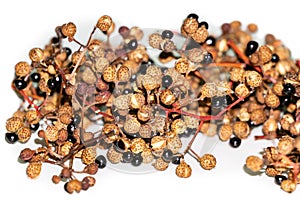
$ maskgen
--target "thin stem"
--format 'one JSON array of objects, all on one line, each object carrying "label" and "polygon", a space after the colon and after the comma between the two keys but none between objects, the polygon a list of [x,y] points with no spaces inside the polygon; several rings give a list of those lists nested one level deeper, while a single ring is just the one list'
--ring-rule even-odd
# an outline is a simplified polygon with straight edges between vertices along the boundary
[{"label": "thin stem", "polygon": [[201,128],[204,123],[204,121],[201,121],[195,133],[192,138],[188,144],[187,148],[184,150],[183,155],[185,155],[191,148],[193,143],[197,136],[200,132]]},{"label": "thin stem", "polygon": [[240,51],[239,47],[231,40],[228,40],[227,42],[228,46],[230,46],[234,51],[243,61],[245,63],[249,65],[250,63],[248,58],[244,53]]}]

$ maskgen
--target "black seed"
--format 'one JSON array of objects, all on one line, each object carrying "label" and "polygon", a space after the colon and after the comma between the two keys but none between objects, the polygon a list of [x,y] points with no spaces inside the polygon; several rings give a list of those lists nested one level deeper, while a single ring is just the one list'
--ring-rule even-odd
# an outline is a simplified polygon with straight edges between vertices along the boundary
[{"label": "black seed", "polygon": [[18,141],[18,135],[15,133],[6,133],[5,135],[5,139],[7,143],[12,144],[13,144]]},{"label": "black seed", "polygon": [[40,80],[40,74],[38,73],[34,73],[30,75],[30,78],[32,82],[39,82]]},{"label": "black seed", "polygon": [[168,30],[164,30],[162,33],[162,39],[168,38],[166,39],[172,39],[174,35],[172,31]]},{"label": "black seed", "polygon": [[54,37],[51,39],[51,43],[54,44],[58,44],[59,42],[59,38],[58,37]]},{"label": "black seed", "polygon": [[124,152],[124,151],[126,147],[124,142],[122,141],[124,140],[117,140],[114,142],[114,146],[115,150],[121,153]]},{"label": "black seed", "polygon": [[130,40],[126,46],[129,50],[135,50],[137,48],[138,44],[137,40],[135,39],[131,39],[133,40]]},{"label": "black seed", "polygon": [[205,42],[208,46],[215,46],[216,40],[213,36],[208,36]]},{"label": "black seed", "polygon": [[76,126],[80,124],[81,120],[81,118],[79,114],[75,114],[73,120],[74,125]]},{"label": "black seed", "polygon": [[173,82],[173,80],[171,76],[170,75],[166,75],[162,77],[162,86],[166,88],[168,88]]},{"label": "black seed", "polygon": [[231,147],[235,148],[239,147],[241,143],[241,139],[237,137],[232,137],[231,139],[230,137],[229,143]]},{"label": "black seed", "polygon": [[231,97],[228,95],[226,95],[224,99],[223,106],[225,106],[225,107],[230,105],[231,103],[232,105],[232,101],[233,102]]},{"label": "black seed", "polygon": [[199,27],[204,26],[206,30],[207,29],[209,28],[209,27],[208,23],[205,21],[203,21],[199,23],[198,26]]},{"label": "black seed", "polygon": [[134,154],[132,152],[128,151],[126,152],[124,152],[122,156],[122,158],[125,163],[129,163],[133,160]]},{"label": "black seed", "polygon": [[177,156],[173,156],[172,161],[173,164],[178,165],[179,165],[182,157],[181,155]]},{"label": "black seed", "polygon": [[38,123],[34,124],[30,124],[30,129],[33,131],[35,131],[39,128],[40,124]]},{"label": "black seed", "polygon": [[167,162],[173,161],[172,160],[173,156],[173,152],[169,149],[165,149],[162,155],[162,159]]},{"label": "black seed", "polygon": [[106,167],[107,162],[106,158],[102,155],[101,155],[97,156],[97,158],[95,159],[95,163],[98,164],[98,168],[102,169]]},{"label": "black seed", "polygon": [[283,175],[276,175],[275,178],[275,182],[277,185],[281,185],[282,181],[287,180],[287,177]]},{"label": "black seed", "polygon": [[213,59],[213,57],[211,53],[207,52],[204,56],[202,62],[201,60],[201,64],[207,65],[208,64],[212,63]]},{"label": "black seed", "polygon": [[274,53],[273,55],[272,53],[272,56],[271,61],[275,63],[279,62],[280,59],[278,55]]},{"label": "black seed", "polygon": [[23,80],[19,79],[15,79],[17,80],[14,80],[14,84],[15,86],[18,90],[22,90],[26,88],[27,86],[27,82]]},{"label": "black seed", "polygon": [[198,15],[194,13],[190,13],[187,17],[188,18],[192,18],[198,20],[199,16]]},{"label": "black seed", "polygon": [[258,44],[256,41],[249,41],[247,44],[247,45],[246,49],[245,54],[248,56],[252,55],[257,49],[259,45]]},{"label": "black seed", "polygon": [[142,164],[143,159],[141,155],[139,154],[135,154],[133,157],[132,161],[131,162],[132,165],[134,166],[138,166]]},{"label": "black seed", "polygon": [[50,90],[55,90],[58,86],[57,81],[56,83],[55,79],[52,78],[47,81],[47,85]]},{"label": "black seed", "polygon": [[284,84],[283,87],[283,93],[286,95],[291,95],[295,94],[295,88],[292,84],[288,83],[286,84]]},{"label": "black seed", "polygon": [[124,89],[122,93],[126,95],[132,93],[133,91],[131,89],[127,88],[125,89]]},{"label": "black seed", "polygon": [[68,136],[67,141],[68,141],[74,144],[75,142],[76,144],[77,140],[73,135],[74,134],[68,134]]},{"label": "black seed", "polygon": [[223,98],[220,96],[215,96],[211,98],[211,107],[216,108],[218,108],[222,107],[223,103]]},{"label": "black seed", "polygon": [[66,47],[62,49],[64,50],[62,51],[66,52],[68,58],[72,53],[72,50],[70,48]]},{"label": "black seed", "polygon": [[73,133],[76,128],[76,126],[74,122],[70,122],[72,123],[68,124],[67,129],[69,135],[73,135]]},{"label": "black seed", "polygon": [[185,137],[189,137],[196,132],[196,129],[192,128],[186,128],[186,130],[181,134],[178,136]]}]

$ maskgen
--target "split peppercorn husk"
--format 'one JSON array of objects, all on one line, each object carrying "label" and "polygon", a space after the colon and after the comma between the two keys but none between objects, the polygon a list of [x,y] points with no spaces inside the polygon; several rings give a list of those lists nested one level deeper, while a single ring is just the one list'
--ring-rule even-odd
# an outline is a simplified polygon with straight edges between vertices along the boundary
[{"label": "split peppercorn husk", "polygon": [[[192,169],[184,158],[189,155],[193,156],[203,169],[210,170],[216,166],[216,158],[209,153],[202,155],[193,150],[194,140],[201,133],[208,137],[218,136],[222,142],[228,141],[232,147],[238,147],[242,141],[250,137],[254,127],[262,126],[262,134],[254,137],[258,139],[278,140],[278,146],[265,147],[263,157],[249,156],[246,161],[246,167],[255,172],[264,171],[268,176],[272,176],[285,192],[293,192],[300,181],[300,124],[299,120],[300,100],[300,76],[299,72],[300,62],[292,59],[290,51],[281,41],[271,34],[266,34],[264,43],[260,44],[251,35],[257,31],[256,24],[249,24],[245,30],[239,20],[221,25],[221,34],[210,33],[208,23],[200,20],[196,14],[190,14],[183,21],[179,31],[147,29],[122,26],[116,31],[116,27],[111,17],[106,15],[100,17],[91,33],[87,33],[88,41],[84,45],[76,38],[76,25],[71,21],[55,28],[55,35],[44,48],[36,47],[29,50],[29,61],[20,61],[15,66],[15,76],[11,86],[23,103],[18,110],[10,116],[6,123],[6,141],[10,143],[20,142],[25,143],[37,136],[43,141],[34,149],[26,147],[20,154],[20,159],[29,164],[25,172],[31,178],[38,177],[44,164],[61,166],[62,170],[51,178],[55,185],[64,181],[64,188],[68,193],[79,192],[95,185],[95,179],[91,176],[106,167],[107,163],[137,167],[147,164],[160,171],[166,170],[170,164],[178,165],[175,172],[177,176],[186,178],[192,176]],[[73,163],[76,158],[82,161],[82,169],[74,169]],[[100,31],[107,39],[94,38],[95,31]],[[67,43],[77,43],[80,49],[70,49]],[[185,148],[181,138],[189,138],[189,142]],[[86,174],[82,181],[76,174]],[[116,32],[117,36],[111,37]]]}]

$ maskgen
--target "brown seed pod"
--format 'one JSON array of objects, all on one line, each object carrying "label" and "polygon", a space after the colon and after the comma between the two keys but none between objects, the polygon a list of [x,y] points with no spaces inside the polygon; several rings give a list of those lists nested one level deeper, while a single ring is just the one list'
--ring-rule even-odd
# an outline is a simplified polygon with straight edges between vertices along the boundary
[{"label": "brown seed pod", "polygon": [[198,21],[196,19],[192,18],[186,18],[183,23],[183,29],[187,34],[191,34],[196,32],[198,28]]},{"label": "brown seed pod", "polygon": [[282,96],[283,94],[283,82],[282,81],[278,81],[273,85],[272,89],[273,93],[278,96]]},{"label": "brown seed pod", "polygon": [[[291,125],[295,122],[294,118],[291,114],[287,113],[289,114],[285,114],[281,117],[280,122],[280,124],[282,128],[282,129],[286,130],[290,130]],[[292,130],[293,128],[293,132],[298,132],[296,128],[294,131],[294,127],[295,128],[299,127],[300,128],[299,126],[293,126]],[[299,130],[300,132],[300,129]]]},{"label": "brown seed pod", "polygon": [[170,89],[166,89],[162,91],[160,95],[160,100],[163,104],[168,105],[172,105],[176,100],[176,98],[172,91]]},{"label": "brown seed pod", "polygon": [[109,30],[110,28],[113,24],[112,18],[111,17],[107,15],[104,15],[100,17],[97,22],[96,27],[102,31],[104,32]]},{"label": "brown seed pod", "polygon": [[214,168],[215,168],[216,164],[216,159],[213,155],[209,154],[205,154],[200,158],[199,162],[200,160],[200,164],[202,168],[206,170],[210,170]]},{"label": "brown seed pod", "polygon": [[134,138],[134,140],[133,138],[131,142],[131,146],[130,148],[133,153],[141,153],[146,147],[146,142],[141,138]]},{"label": "brown seed pod", "polygon": [[136,93],[136,94],[131,95],[130,102],[130,107],[134,109],[139,109],[144,105],[146,101],[144,95],[140,93]]},{"label": "brown seed pod", "polygon": [[257,172],[261,170],[263,166],[263,160],[260,158],[256,156],[249,156],[248,158],[247,156],[246,163],[247,168],[254,172]]},{"label": "brown seed pod", "polygon": [[154,127],[155,131],[162,133],[164,132],[164,129],[166,125],[166,118],[161,116],[155,116]]},{"label": "brown seed pod", "polygon": [[219,137],[222,141],[226,141],[230,139],[233,133],[233,131],[231,125],[227,124],[225,124],[221,126],[219,132]]},{"label": "brown seed pod", "polygon": [[296,121],[298,122],[292,122],[290,125],[289,129],[290,133],[294,136],[299,136],[300,134],[300,122]]},{"label": "brown seed pod", "polygon": [[178,119],[174,120],[171,124],[171,130],[177,134],[181,134],[185,132],[183,131],[185,131],[187,127],[186,128],[186,123],[181,119]]},{"label": "brown seed pod", "polygon": [[247,111],[248,109],[244,107],[244,108],[239,109],[239,113],[238,111],[237,116],[240,120],[241,121],[245,121],[245,122],[249,121],[250,117],[250,113]]},{"label": "brown seed pod", "polygon": [[268,107],[273,108],[273,109],[278,107],[280,105],[280,101],[279,97],[272,93],[268,93],[270,94],[267,94],[265,98],[265,102]]},{"label": "brown seed pod", "polygon": [[121,82],[127,82],[130,78],[131,75],[130,72],[129,68],[125,66],[121,66],[117,71],[117,80]]},{"label": "brown seed pod", "polygon": [[56,126],[50,125],[49,127],[48,125],[45,131],[45,139],[46,139],[51,142],[56,142],[54,141],[58,140],[58,130]]},{"label": "brown seed pod", "polygon": [[187,178],[191,176],[192,172],[192,168],[183,160],[182,159],[180,163],[176,168],[176,175],[181,178]]},{"label": "brown seed pod", "polygon": [[137,115],[138,120],[143,121],[141,122],[145,122],[147,121],[151,118],[153,117],[152,114],[152,109],[151,107],[147,105],[143,105],[141,108],[141,109],[138,110]]},{"label": "brown seed pod", "polygon": [[279,140],[277,147],[278,147],[278,151],[283,154],[287,155],[287,154],[291,153],[294,148],[295,139],[287,135],[282,137]]},{"label": "brown seed pod", "polygon": [[152,164],[155,169],[159,171],[163,171],[167,169],[169,165],[169,163],[165,162],[162,158],[158,158],[158,160],[157,158],[153,164]]},{"label": "brown seed pod", "polygon": [[107,136],[104,138],[105,142],[109,143],[113,143],[114,141],[118,139],[120,131],[118,126],[115,124],[107,123],[103,126],[102,131],[102,133]]},{"label": "brown seed pod", "polygon": [[266,45],[262,45],[264,46],[259,47],[258,52],[259,59],[262,64],[264,64],[268,62],[272,59],[272,50]]},{"label": "brown seed pod", "polygon": [[278,152],[277,148],[273,147],[269,147],[264,150],[263,158],[266,160],[267,164],[269,163],[273,163],[279,160],[280,156],[279,152]]},{"label": "brown seed pod", "polygon": [[121,110],[125,110],[129,109],[130,102],[131,96],[131,94],[127,94],[129,95],[121,95],[115,98],[114,97],[113,104],[116,108]]},{"label": "brown seed pod", "polygon": [[230,80],[236,82],[243,82],[244,75],[245,71],[243,68],[232,68],[230,72]]},{"label": "brown seed pod", "polygon": [[191,36],[197,43],[202,43],[206,41],[204,40],[206,40],[208,36],[208,32],[206,28],[203,26],[199,27],[196,31],[197,32],[192,33]]},{"label": "brown seed pod", "polygon": [[27,62],[21,61],[23,62],[18,62],[15,66],[15,72],[16,76],[18,76],[23,77],[28,75],[29,73],[30,75],[31,67]]},{"label": "brown seed pod", "polygon": [[258,31],[258,26],[256,24],[252,23],[251,23],[247,25],[247,29],[250,33],[254,33]]},{"label": "brown seed pod", "polygon": [[248,137],[250,133],[250,128],[248,124],[246,123],[248,122],[236,121],[233,125],[233,131],[235,135],[241,139],[244,139]]},{"label": "brown seed pod", "polygon": [[116,80],[117,76],[117,71],[116,66],[112,65],[108,65],[110,66],[105,67],[103,71],[102,77],[104,81],[108,82],[112,82]]},{"label": "brown seed pod", "polygon": [[257,72],[253,70],[249,71],[245,71],[244,75],[246,80],[247,85],[251,87],[258,87],[262,84],[263,80],[261,75]]},{"label": "brown seed pod", "polygon": [[237,96],[242,97],[247,97],[250,93],[249,89],[248,88],[245,84],[241,83],[235,88],[235,92]]},{"label": "brown seed pod", "polygon": [[275,167],[271,166],[267,166],[267,168],[265,170],[266,175],[273,177],[275,177],[275,176],[280,174],[280,170],[279,172]]},{"label": "brown seed pod", "polygon": [[158,87],[159,86],[156,78],[152,76],[146,74],[146,75],[140,77],[142,78],[141,81],[142,86],[148,91],[150,91]]},{"label": "brown seed pod", "polygon": [[75,192],[79,193],[80,192],[82,188],[82,184],[81,181],[80,181],[76,179],[71,179],[66,185],[66,191],[71,194],[75,191]]},{"label": "brown seed pod", "polygon": [[90,163],[92,164],[88,164],[84,169],[84,172],[88,173],[86,174],[95,175],[97,173],[98,169],[98,164],[94,163]]},{"label": "brown seed pod", "polygon": [[64,113],[60,115],[59,118],[60,122],[67,125],[71,123],[72,121],[72,116],[71,115],[67,113]]},{"label": "brown seed pod", "polygon": [[141,125],[139,121],[135,118],[130,118],[126,120],[124,126],[124,130],[129,134],[133,134],[137,133],[140,129]]},{"label": "brown seed pod", "polygon": [[161,150],[165,148],[167,144],[167,141],[165,137],[161,136],[154,136],[151,140],[151,148],[154,152],[155,151]]},{"label": "brown seed pod", "polygon": [[173,153],[174,154],[178,153],[181,149],[182,147],[182,143],[181,139],[177,136],[170,138],[167,139],[167,148],[171,150]]},{"label": "brown seed pod", "polygon": [[31,148],[27,148],[23,149],[20,153],[19,158],[24,161],[28,161],[29,160],[34,156],[35,152],[36,151],[29,149]]},{"label": "brown seed pod", "polygon": [[81,77],[84,82],[91,85],[95,83],[97,80],[97,79],[94,73],[90,67],[86,67],[82,72]]},{"label": "brown seed pod", "polygon": [[152,162],[154,159],[154,155],[153,157],[152,150],[149,148],[145,148],[141,154],[141,155],[143,159],[143,163],[147,164]]},{"label": "brown seed pod", "polygon": [[177,49],[176,48],[176,47],[173,41],[169,39],[163,39],[160,45],[162,50],[165,52],[171,52]]},{"label": "brown seed pod", "polygon": [[281,189],[286,192],[291,193],[295,191],[296,187],[296,183],[292,180],[288,180],[290,179],[286,180],[283,180],[281,183]]},{"label": "brown seed pod", "polygon": [[42,164],[41,162],[30,162],[26,169],[26,173],[29,178],[33,179],[39,176],[41,172]]},{"label": "brown seed pod", "polygon": [[68,141],[66,142],[61,146],[60,150],[60,154],[63,156],[64,156],[68,155],[73,147],[74,144],[72,142]]},{"label": "brown seed pod", "polygon": [[107,157],[109,161],[113,164],[116,164],[121,162],[122,158],[122,153],[117,152],[113,146],[109,148],[107,152]]},{"label": "brown seed pod", "polygon": [[63,35],[70,38],[73,38],[75,34],[77,29],[75,24],[71,22],[70,22],[66,24],[63,24],[61,30]]},{"label": "brown seed pod", "polygon": [[9,132],[13,133],[17,131],[23,126],[23,122],[20,118],[16,117],[12,117],[8,119],[7,118],[6,125],[6,130]]},{"label": "brown seed pod", "polygon": [[26,127],[24,127],[20,128],[17,132],[18,138],[19,141],[23,143],[27,142],[30,138],[31,137],[31,133],[30,128]]},{"label": "brown seed pod", "polygon": [[61,180],[60,176],[56,175],[53,175],[52,177],[52,181],[54,184],[58,184]]},{"label": "brown seed pod", "polygon": [[187,59],[183,58],[180,58],[176,61],[175,66],[175,70],[180,73],[182,74],[186,74],[188,72],[189,68],[189,63]]},{"label": "brown seed pod", "polygon": [[250,117],[251,121],[254,125],[258,125],[264,123],[266,120],[266,116],[265,112],[261,109],[257,109],[257,110],[252,111]]},{"label": "brown seed pod", "polygon": [[95,147],[89,147],[85,148],[82,152],[81,159],[84,164],[89,165],[89,164],[94,163],[97,156],[96,149]]},{"label": "brown seed pod", "polygon": [[278,129],[278,125],[276,120],[275,119],[271,117],[271,118],[268,119],[263,125],[262,130],[265,135],[270,135],[276,133],[277,129]]},{"label": "brown seed pod", "polygon": [[34,62],[39,62],[43,60],[44,55],[44,51],[40,48],[34,48],[30,50],[29,55],[30,60]]}]

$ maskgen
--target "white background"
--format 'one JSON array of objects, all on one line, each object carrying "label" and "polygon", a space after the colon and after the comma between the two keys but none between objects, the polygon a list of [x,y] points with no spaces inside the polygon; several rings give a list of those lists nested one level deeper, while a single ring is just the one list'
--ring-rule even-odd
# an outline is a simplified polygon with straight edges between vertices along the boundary
[{"label": "white background", "polygon": [[227,143],[219,142],[212,153],[217,157],[218,163],[216,168],[211,171],[203,171],[193,159],[190,163],[193,168],[193,175],[188,179],[180,179],[174,174],[175,167],[171,166],[167,171],[141,175],[123,174],[110,169],[100,170],[96,176],[97,181],[96,186],[85,192],[71,195],[64,193],[62,184],[56,185],[52,184],[51,177],[54,173],[58,173],[57,169],[48,166],[44,167],[40,177],[35,180],[31,180],[26,177],[25,170],[26,166],[17,162],[19,151],[25,146],[20,144],[12,145],[7,144],[4,139],[5,129],[5,121],[18,107],[19,101],[15,94],[10,90],[10,84],[13,77],[14,65],[21,60],[29,61],[27,52],[33,47],[43,47],[50,37],[54,35],[54,27],[70,21],[77,23],[79,34],[87,34],[100,16],[104,14],[110,15],[119,25],[138,26],[144,28],[160,28],[178,30],[184,18],[191,12],[197,13],[202,19],[218,27],[223,23],[238,19],[245,25],[251,22],[258,24],[260,30],[258,35],[262,36],[266,33],[272,33],[283,41],[291,50],[295,59],[300,57],[300,34],[298,18],[299,8],[295,1],[228,1],[187,1],[134,1],[136,2],[105,0],[91,1],[87,0],[81,1],[34,1],[30,0],[22,1],[9,0],[0,2],[0,21],[1,25],[0,46],[0,71],[0,96],[1,100],[0,119],[0,154],[1,158],[0,171],[0,199],[8,198],[19,199],[75,199],[94,198],[105,199],[109,198],[118,199],[184,199],[202,199],[206,198],[215,199],[219,198],[226,199],[248,199],[252,198],[267,199],[300,199],[300,187],[292,194],[288,194],[280,190],[279,186],[275,185],[272,179],[264,175],[255,177],[250,176],[243,171],[243,167],[246,157],[251,154],[257,154],[271,142],[259,141],[253,142],[253,134],[248,140],[243,142],[239,149],[231,149]]}]

